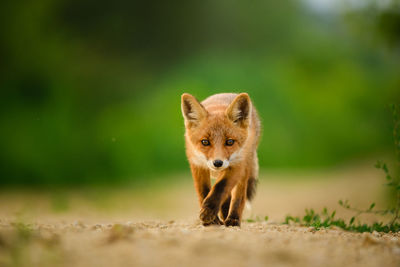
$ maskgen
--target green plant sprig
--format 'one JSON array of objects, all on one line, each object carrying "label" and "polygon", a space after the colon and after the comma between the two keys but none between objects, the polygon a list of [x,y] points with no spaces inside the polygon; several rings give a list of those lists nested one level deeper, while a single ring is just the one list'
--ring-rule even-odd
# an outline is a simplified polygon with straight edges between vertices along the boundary
[{"label": "green plant sprig", "polygon": [[[298,217],[286,216],[284,224],[295,223],[305,226],[312,226],[317,230],[323,227],[327,227],[336,226],[348,231],[363,232],[370,232],[374,231],[383,232],[400,232],[400,225],[399,221],[400,217],[400,147],[400,104],[394,104],[389,107],[391,107],[393,119],[393,135],[397,165],[398,169],[397,176],[392,176],[386,163],[379,161],[375,164],[375,167],[384,171],[387,181],[385,185],[391,188],[395,193],[395,203],[393,207],[387,207],[386,209],[378,210],[375,209],[375,203],[371,203],[368,209],[361,209],[353,207],[349,204],[348,200],[339,200],[339,205],[348,210],[355,212],[355,215],[350,219],[348,223],[343,219],[335,219],[336,210],[329,214],[327,208],[322,209],[321,214],[317,213],[312,209],[305,209],[305,216],[302,218]],[[385,224],[382,222],[376,222],[371,225],[359,223],[354,223],[356,219],[363,214],[372,214],[384,216],[391,215],[392,217],[389,223]]]},{"label": "green plant sprig", "polygon": [[284,224],[289,224],[293,223],[308,227],[314,227],[316,231],[322,228],[327,228],[338,227],[342,229],[347,231],[358,232],[371,232],[375,231],[380,232],[396,232],[400,231],[400,224],[396,222],[392,224],[385,224],[382,222],[376,222],[371,225],[365,223],[355,222],[356,217],[354,216],[347,222],[343,219],[339,218],[335,218],[336,211],[335,210],[331,213],[328,212],[327,208],[324,208],[321,213],[317,213],[312,209],[306,209],[304,217],[300,218],[301,217],[286,216]]},{"label": "green plant sprig", "polygon": [[262,222],[267,222],[269,219],[268,215],[267,217],[266,215],[263,219],[258,216],[254,217],[256,218],[249,218],[245,220],[245,221],[249,223]]}]

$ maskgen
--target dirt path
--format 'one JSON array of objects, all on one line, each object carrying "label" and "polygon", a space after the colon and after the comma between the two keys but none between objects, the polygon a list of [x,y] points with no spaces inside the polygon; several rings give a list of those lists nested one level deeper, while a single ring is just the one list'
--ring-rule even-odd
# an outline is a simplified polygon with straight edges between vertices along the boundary
[{"label": "dirt path", "polygon": [[2,240],[0,262],[0,266],[10,266],[16,263],[22,266],[264,266],[268,265],[273,266],[400,266],[400,236],[396,234],[361,234],[349,233],[338,230],[325,230],[315,231],[309,228],[261,223],[244,223],[241,228],[212,227],[206,228],[197,223],[179,222],[158,222],[152,221],[125,224],[89,225],[82,224],[32,225],[31,233],[25,233],[23,229],[12,231],[10,225],[1,225]]},{"label": "dirt path", "polygon": [[[370,168],[358,168],[324,173],[303,174],[307,179],[288,179],[284,176],[294,174],[264,174],[251,212],[247,211],[246,218],[270,216],[269,222],[244,223],[241,228],[227,228],[223,226],[203,227],[197,219],[198,208],[190,181],[166,187],[133,189],[129,188],[114,190],[38,192],[32,191],[8,191],[0,193],[0,266],[192,266],[352,266],[400,266],[400,234],[367,233],[361,234],[345,232],[339,229],[326,229],[318,231],[310,228],[280,224],[286,214],[301,215],[304,209],[312,207],[318,209],[324,206],[337,209],[337,199],[346,198],[356,205],[368,205],[371,200],[378,199],[378,207],[385,197],[381,174]],[[338,209],[338,215],[346,218],[351,215]],[[326,179],[312,179],[323,174]],[[366,220],[373,220],[376,218],[362,218]]]}]

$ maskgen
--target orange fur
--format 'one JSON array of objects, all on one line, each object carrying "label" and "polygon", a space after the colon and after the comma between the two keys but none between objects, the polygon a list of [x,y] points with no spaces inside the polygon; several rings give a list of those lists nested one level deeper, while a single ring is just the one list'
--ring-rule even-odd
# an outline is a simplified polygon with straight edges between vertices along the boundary
[{"label": "orange fur", "polygon": [[[200,103],[194,96],[184,93],[182,97],[182,112],[184,117],[186,130],[185,135],[187,157],[190,164],[195,186],[201,207],[200,218],[205,225],[222,223],[221,218],[226,226],[240,226],[241,217],[246,200],[252,197],[246,194],[252,193],[258,174],[258,160],[256,151],[260,135],[260,121],[256,111],[247,93],[236,94],[226,93],[211,96]],[[216,182],[211,188],[210,177],[218,178]]]}]

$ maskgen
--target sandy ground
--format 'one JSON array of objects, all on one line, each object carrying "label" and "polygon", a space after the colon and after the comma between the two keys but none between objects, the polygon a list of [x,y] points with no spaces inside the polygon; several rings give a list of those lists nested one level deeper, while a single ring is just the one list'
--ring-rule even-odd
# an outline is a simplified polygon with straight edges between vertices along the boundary
[{"label": "sandy ground", "polygon": [[[312,228],[281,224],[286,214],[301,215],[306,207],[319,210],[325,206],[331,209],[337,209],[338,216],[346,218],[352,215],[337,206],[338,199],[348,199],[357,206],[368,206],[372,200],[377,200],[377,207],[381,206],[385,199],[382,174],[370,166],[321,172],[262,173],[257,197],[245,217],[255,219],[269,217],[267,222],[261,220],[254,223],[244,222],[241,228],[219,226],[203,227],[197,219],[198,208],[189,174],[184,182],[154,187],[104,189],[58,190],[54,191],[8,190],[0,193],[0,266],[219,266],[223,265],[240,266],[400,266],[400,233],[351,233],[336,229],[324,229],[317,232]],[[377,218],[366,217],[361,220],[372,221]],[[166,182],[172,177],[165,177]]]}]

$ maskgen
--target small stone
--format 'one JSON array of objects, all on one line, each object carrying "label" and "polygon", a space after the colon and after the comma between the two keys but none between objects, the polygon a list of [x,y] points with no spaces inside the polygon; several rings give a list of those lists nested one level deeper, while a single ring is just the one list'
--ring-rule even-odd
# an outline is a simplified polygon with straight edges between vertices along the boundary
[{"label": "small stone", "polygon": [[96,224],[92,226],[91,229],[94,230],[101,229],[102,227],[102,225],[100,224]]},{"label": "small stone", "polygon": [[119,240],[130,240],[132,235],[134,231],[133,227],[128,226],[120,224],[114,224],[110,230],[109,233],[108,237],[106,241],[108,243],[112,243]]},{"label": "small stone", "polygon": [[75,221],[73,224],[74,227],[85,228],[86,228],[86,225],[81,221]]},{"label": "small stone", "polygon": [[375,229],[372,233],[372,235],[376,237],[380,237],[381,236],[380,233],[378,233]]},{"label": "small stone", "polygon": [[363,233],[363,245],[375,245],[379,243],[381,241],[378,238],[369,233]]}]

